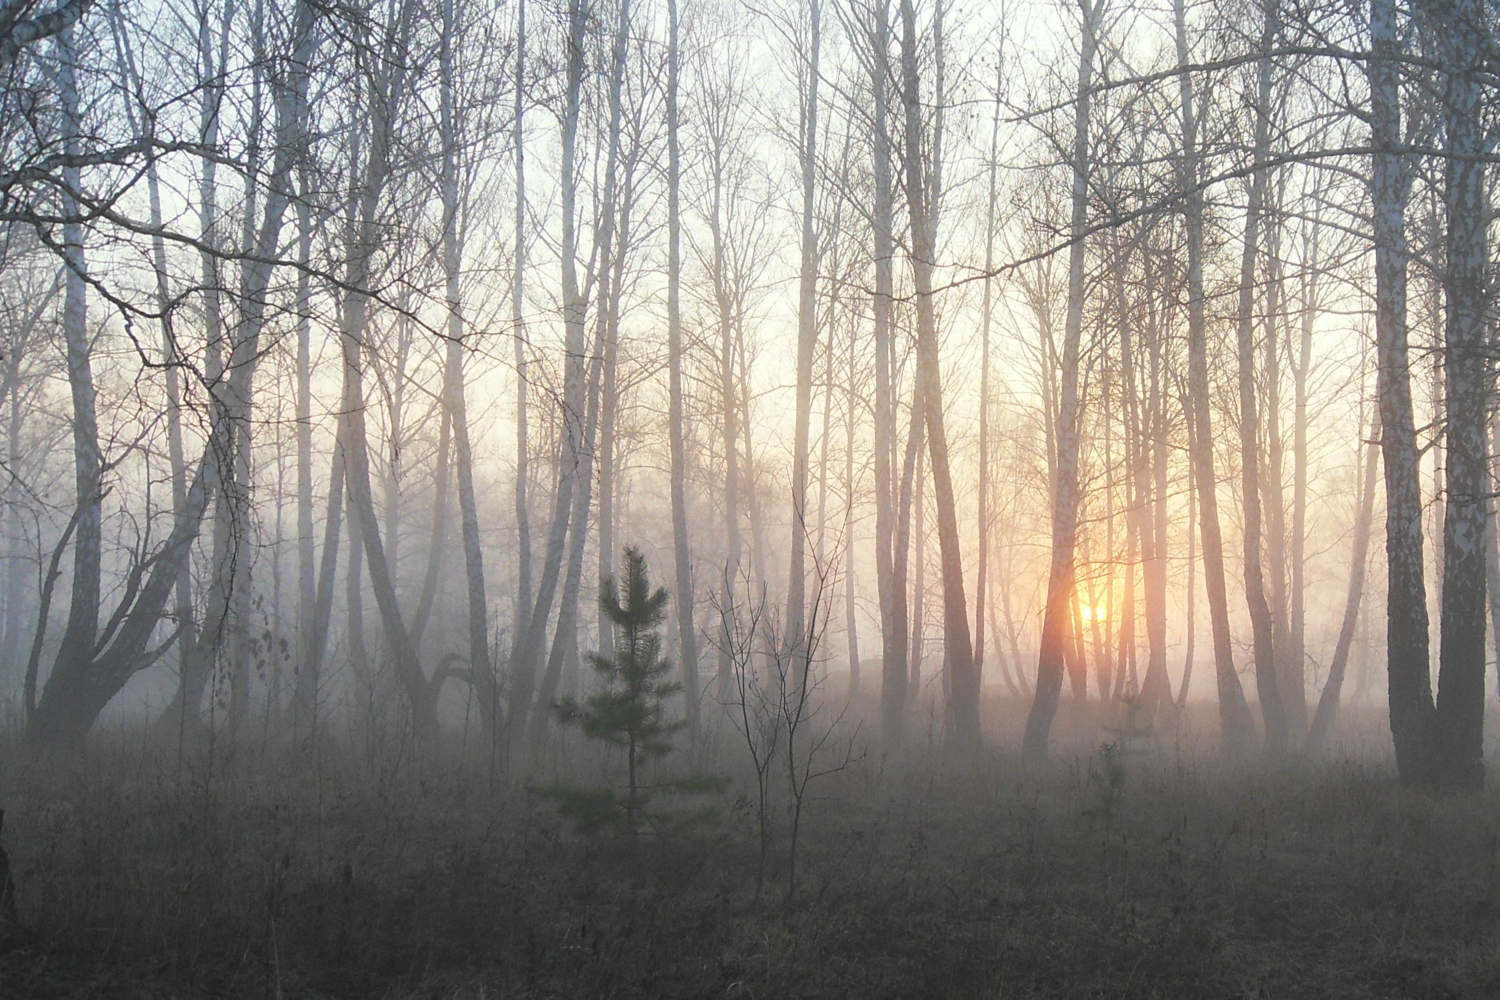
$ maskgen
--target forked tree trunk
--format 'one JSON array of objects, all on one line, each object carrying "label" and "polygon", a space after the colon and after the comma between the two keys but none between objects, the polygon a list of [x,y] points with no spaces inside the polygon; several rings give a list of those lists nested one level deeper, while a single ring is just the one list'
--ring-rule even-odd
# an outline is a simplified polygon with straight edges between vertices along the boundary
[{"label": "forked tree trunk", "polygon": [[[181,422],[182,397],[179,368],[184,363],[176,342],[174,309],[164,236],[160,232],[164,223],[158,165],[152,161],[146,167],[149,212],[152,229],[151,256],[156,285],[156,306],[160,315],[165,383],[167,438],[174,516],[186,509],[188,477]],[[180,567],[175,584],[175,611],[178,629],[179,681],[195,666],[198,653],[194,615],[191,567],[185,563]],[[141,86],[141,76],[123,19],[116,9],[109,12],[122,73],[133,89]],[[134,134],[142,134],[142,125],[132,102],[126,101],[127,120]],[[19,360],[22,352],[16,349],[10,391],[17,394],[19,388]],[[6,629],[7,655],[0,656],[0,662],[14,662],[12,629]],[[18,470],[20,459],[12,429],[11,468]],[[19,565],[18,532],[12,535],[12,565]],[[20,595],[7,595],[7,614],[13,614]],[[23,583],[20,573],[12,573],[7,590],[13,590]],[[181,713],[165,713],[161,720],[168,723],[180,717]],[[12,398],[12,411],[14,422],[18,400]],[[217,315],[204,325],[217,327]],[[211,62],[214,57],[211,48],[203,56]],[[177,694],[180,701],[183,692],[180,683]],[[27,700],[28,712],[34,706]]]},{"label": "forked tree trunk", "polygon": [[569,0],[567,11],[567,53],[565,75],[565,99],[561,138],[560,205],[562,304],[565,338],[564,381],[561,416],[563,427],[558,444],[558,469],[545,559],[529,617],[517,631],[511,669],[510,716],[512,732],[525,732],[529,724],[548,632],[548,622],[562,569],[576,483],[581,462],[586,388],[585,337],[586,306],[577,273],[577,190],[576,145],[585,64],[583,51],[588,14],[581,0]]},{"label": "forked tree trunk", "polygon": [[[177,513],[167,537],[148,564],[139,567],[123,601],[111,615],[111,628],[101,649],[93,646],[98,637],[91,637],[87,657],[59,659],[27,728],[27,741],[35,746],[76,750],[104,708],[132,677],[162,654],[163,648],[148,649],[207,511],[219,489],[225,469],[222,457],[233,453],[238,424],[236,402],[248,399],[248,377],[259,351],[259,339],[275,247],[287,201],[292,167],[292,138],[305,126],[307,74],[299,70],[292,72],[278,93],[276,104],[277,151],[266,186],[267,203],[253,253],[262,264],[247,271],[243,293],[245,304],[230,359],[228,378],[214,383],[209,438],[188,489],[185,506]],[[293,21],[294,66],[308,67],[315,53],[314,8],[299,2]]]},{"label": "forked tree trunk", "polygon": [[402,615],[372,493],[363,378],[372,261],[378,245],[380,226],[378,212],[390,171],[391,136],[395,112],[405,95],[404,67],[393,52],[398,25],[392,23],[380,45],[386,56],[371,88],[368,110],[370,144],[365,162],[358,167],[356,225],[347,265],[347,291],[341,321],[343,355],[346,476],[351,516],[357,520],[372,590],[375,598],[388,651],[394,662],[397,681],[407,702],[414,734],[422,739],[436,730],[436,687],[424,674],[414,639]]},{"label": "forked tree trunk", "polygon": [[[534,747],[547,730],[551,719],[549,709],[558,689],[568,648],[575,642],[584,548],[593,493],[593,470],[605,366],[613,347],[616,280],[620,273],[618,255],[624,254],[617,238],[619,169],[623,80],[630,18],[630,3],[626,0],[619,7],[610,68],[608,145],[599,231],[596,238],[597,288],[595,351],[590,367],[581,442],[574,442],[579,460],[577,481],[573,488],[568,559],[553,640],[538,696],[540,711],[531,719],[530,728]],[[611,554],[601,558],[601,565],[608,566]]]}]

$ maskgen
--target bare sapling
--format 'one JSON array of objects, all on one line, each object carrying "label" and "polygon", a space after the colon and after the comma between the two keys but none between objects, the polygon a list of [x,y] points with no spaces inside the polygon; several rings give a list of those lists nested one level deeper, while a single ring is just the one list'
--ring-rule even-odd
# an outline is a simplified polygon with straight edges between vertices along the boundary
[{"label": "bare sapling", "polygon": [[[724,591],[730,600],[721,602],[718,594],[712,597],[722,624],[719,634],[713,639],[729,669],[729,683],[719,694],[725,712],[743,741],[754,777],[758,848],[755,893],[757,901],[763,891],[771,835],[771,800],[772,768],[783,734],[781,713],[776,710],[770,671],[759,668],[755,644],[757,636],[762,635],[767,603],[764,584],[758,601],[735,602],[732,596],[735,582],[726,577]],[[740,584],[749,589],[748,573],[742,573]],[[769,645],[774,649],[778,646],[773,639]],[[773,627],[768,631],[773,635],[779,632]]]}]

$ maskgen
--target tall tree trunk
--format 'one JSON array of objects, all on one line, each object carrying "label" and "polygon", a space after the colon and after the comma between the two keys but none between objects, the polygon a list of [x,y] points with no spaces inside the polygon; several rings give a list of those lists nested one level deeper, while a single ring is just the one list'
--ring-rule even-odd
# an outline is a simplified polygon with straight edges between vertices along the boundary
[{"label": "tall tree trunk", "polygon": [[[1265,467],[1260,477],[1262,500],[1265,514],[1266,552],[1274,636],[1273,659],[1288,729],[1289,745],[1301,742],[1307,733],[1308,715],[1305,672],[1300,649],[1294,653],[1291,614],[1291,540],[1288,533],[1284,490],[1285,444],[1281,426],[1281,356],[1283,339],[1285,274],[1280,250],[1284,225],[1276,208],[1284,201],[1284,192],[1278,191],[1275,205],[1262,216],[1266,248],[1266,312],[1262,350],[1264,361]],[[1284,177],[1277,189],[1285,188]]]},{"label": "tall tree trunk", "polygon": [[[974,659],[966,602],[959,531],[946,432],[932,273],[935,261],[935,194],[922,153],[923,124],[917,61],[918,41],[913,0],[901,0],[900,8],[903,28],[901,78],[906,130],[904,161],[912,236],[911,262],[916,300],[918,335],[917,377],[922,386],[924,418],[937,512],[944,599],[944,663],[950,679],[951,696],[946,707],[947,736],[959,750],[976,751],[982,743],[979,710],[980,678]],[[934,174],[940,166],[935,153],[931,166]],[[934,129],[934,139],[940,134],[940,126]]]},{"label": "tall tree trunk", "polygon": [[[253,678],[250,644],[254,570],[259,554],[253,468],[253,419],[254,385],[260,359],[259,352],[244,360],[238,385],[231,388],[231,401],[236,427],[227,488],[220,495],[221,508],[230,523],[230,547],[227,560],[219,569],[225,576],[224,659],[229,685],[228,723],[231,735],[239,735],[248,719],[251,706]],[[253,0],[249,23],[251,68],[250,79],[249,131],[246,137],[247,174],[252,178],[260,175],[266,137],[264,102],[269,81],[265,23],[265,0]],[[241,208],[241,240],[238,249],[243,256],[238,263],[240,290],[250,287],[260,266],[254,257],[260,212],[260,192],[257,184],[247,184]],[[236,343],[244,337],[245,300],[238,300],[233,332]]]},{"label": "tall tree trunk", "polygon": [[[75,503],[79,513],[74,534],[74,555],[69,614],[54,666],[33,723],[42,724],[48,703],[47,692],[60,682],[84,672],[92,659],[98,632],[100,608],[102,544],[102,457],[98,437],[95,384],[87,322],[87,268],[81,223],[68,221],[63,227],[64,299],[62,321],[67,375],[71,392]],[[77,48],[71,26],[56,35],[57,81],[62,113],[63,152],[68,158],[81,156],[80,104],[77,82]],[[63,215],[76,218],[80,209],[72,192],[81,190],[81,168],[73,164],[63,168]]]},{"label": "tall tree trunk", "polygon": [[1145,421],[1149,423],[1149,432],[1141,442],[1142,490],[1151,496],[1149,509],[1141,512],[1142,535],[1149,543],[1142,546],[1144,588],[1143,593],[1148,645],[1148,665],[1142,693],[1146,717],[1155,719],[1163,705],[1171,707],[1172,693],[1167,668],[1167,566],[1170,546],[1169,495],[1169,434],[1165,403],[1161,319],[1157,301],[1147,303],[1148,320],[1144,331],[1149,340],[1147,346],[1148,380]]},{"label": "tall tree trunk", "polygon": [[843,540],[845,560],[844,584],[846,641],[849,675],[847,697],[851,702],[860,695],[862,684],[856,611],[856,535],[857,523],[854,516],[856,484],[854,456],[857,395],[855,387],[858,377],[858,326],[851,322],[849,340],[848,363],[844,393],[845,412],[844,521]]},{"label": "tall tree trunk", "polygon": [[1185,67],[1189,66],[1184,0],[1174,0],[1178,64],[1182,69],[1180,84],[1183,130],[1179,183],[1184,192],[1187,260],[1189,368],[1187,398],[1206,595],[1209,605],[1220,713],[1222,747],[1228,756],[1241,756],[1251,752],[1255,741],[1255,727],[1234,664],[1218,504],[1208,376],[1207,341],[1204,312],[1203,245],[1203,205],[1192,75]]},{"label": "tall tree trunk", "polygon": [[1306,648],[1306,543],[1308,496],[1309,377],[1311,372],[1312,335],[1319,308],[1319,227],[1311,225],[1305,248],[1309,274],[1302,280],[1301,309],[1297,360],[1294,366],[1293,492],[1290,549],[1290,587],[1288,635],[1288,657],[1295,665],[1293,673],[1298,678],[1305,676]]},{"label": "tall tree trunk", "polygon": [[516,461],[514,491],[514,508],[517,538],[517,584],[512,641],[518,644],[531,616],[533,596],[530,514],[528,495],[530,447],[529,443],[528,378],[529,354],[525,321],[526,211],[524,123],[526,84],[526,0],[517,0],[516,63],[514,86],[513,131],[516,196],[515,206],[514,265],[512,280],[512,329],[516,375]]},{"label": "tall tree trunk", "polygon": [[979,399],[979,448],[977,530],[978,540],[974,637],[974,669],[982,678],[985,658],[985,629],[989,596],[989,569],[991,552],[990,468],[991,354],[991,335],[993,315],[993,289],[994,251],[997,223],[996,217],[1000,104],[998,97],[1003,80],[996,79],[997,98],[992,116],[987,183],[984,268],[985,272],[981,322],[981,363]]},{"label": "tall tree trunk", "polygon": [[1081,409],[1078,387],[1084,288],[1089,174],[1089,127],[1095,56],[1105,0],[1079,0],[1082,33],[1076,92],[1073,147],[1068,298],[1062,357],[1053,489],[1051,553],[1047,593],[1040,644],[1036,692],[1024,735],[1024,753],[1035,759],[1046,755],[1049,733],[1058,706],[1068,645],[1073,642],[1076,601],[1075,551],[1077,542],[1079,502],[1079,444]]},{"label": "tall tree trunk", "polygon": [[[1500,510],[1492,510],[1487,526],[1488,591],[1492,650],[1495,657],[1497,677],[1497,690],[1500,690]],[[1495,465],[1500,459],[1500,408],[1490,416],[1490,432],[1491,490],[1493,495],[1500,495],[1500,466]]]},{"label": "tall tree trunk", "polygon": [[[310,607],[305,610],[308,628],[303,636],[301,658],[293,694],[294,730],[299,736],[311,738],[316,735],[319,719],[319,704],[321,668],[331,624],[335,577],[340,536],[345,509],[344,487],[345,466],[341,444],[336,446],[332,464],[325,517],[323,543],[316,590]],[[351,553],[351,574],[353,570],[353,553]]]},{"label": "tall tree trunk", "polygon": [[698,660],[686,497],[686,469],[682,372],[682,327],[680,302],[681,252],[679,113],[679,0],[668,0],[669,34],[667,105],[668,127],[668,295],[669,437],[671,471],[671,498],[676,580],[676,604],[684,704],[690,733],[697,729],[699,701]]},{"label": "tall tree trunk", "polygon": [[[459,138],[453,86],[453,41],[459,30],[455,9],[457,0],[443,0],[443,35],[440,46],[440,106],[443,147],[443,259],[447,312],[447,333],[444,402],[452,429],[468,606],[468,675],[479,704],[481,718],[493,739],[499,730],[497,685],[491,664],[488,634],[489,617],[473,470],[473,455],[468,426],[463,366],[465,323],[462,307],[461,268],[464,245],[460,224],[463,205],[460,189]],[[441,677],[434,677],[434,698],[440,693]]]},{"label": "tall tree trunk", "polygon": [[[227,507],[221,502],[215,511],[212,529],[210,579],[203,614],[194,622],[189,602],[188,635],[180,650],[180,673],[177,690],[160,718],[162,726],[175,727],[180,739],[198,726],[202,699],[222,636],[226,587],[222,572],[228,560],[230,526]],[[204,157],[198,179],[200,240],[201,314],[207,348],[205,372],[210,384],[220,383],[223,376],[223,304],[219,259],[215,251],[222,242],[218,217],[217,164],[214,157]],[[224,95],[223,67],[227,65],[231,7],[227,7],[216,39],[207,4],[199,11],[198,32],[199,75],[205,82],[199,97],[199,141],[206,150],[218,147],[220,129],[220,106]],[[190,577],[190,559],[180,569]]]},{"label": "tall tree trunk", "polygon": [[731,648],[737,613],[736,590],[740,583],[742,551],[740,528],[740,490],[738,406],[735,375],[735,307],[730,291],[724,232],[725,149],[722,143],[715,143],[709,153],[712,166],[709,223],[712,246],[712,272],[719,330],[719,380],[722,438],[725,466],[724,509],[725,550],[719,610],[723,632],[720,637],[717,684],[719,699],[729,701],[732,665]]},{"label": "tall tree trunk", "polygon": [[394,662],[397,680],[408,704],[414,734],[421,739],[436,731],[436,686],[425,676],[412,635],[401,613],[393,573],[373,499],[363,384],[364,358],[373,260],[380,236],[379,208],[390,173],[391,142],[395,113],[405,94],[405,69],[395,52],[397,24],[392,23],[380,45],[383,55],[381,72],[377,73],[369,97],[369,150],[357,181],[355,230],[346,267],[348,289],[341,318],[343,354],[346,476],[351,516],[357,519],[372,590],[378,608],[387,649]]},{"label": "tall tree trunk", "polygon": [[593,358],[589,367],[578,473],[579,486],[573,492],[569,526],[569,549],[553,640],[538,693],[538,706],[541,710],[531,717],[530,730],[534,748],[540,746],[551,722],[549,709],[557,695],[565,667],[577,644],[578,607],[589,512],[592,504],[593,463],[598,430],[605,332],[608,320],[601,315],[596,332]]},{"label": "tall tree trunk", "polygon": [[910,604],[909,676],[908,687],[912,707],[921,699],[923,678],[922,670],[925,651],[926,597],[926,559],[927,545],[925,469],[925,411],[919,416],[913,416],[911,438],[916,441],[913,482],[909,490],[912,507],[908,522],[914,524],[914,533],[908,545],[914,548],[911,581],[912,594]]},{"label": "tall tree trunk", "polygon": [[1370,20],[1373,56],[1369,64],[1371,95],[1373,233],[1375,249],[1375,292],[1379,414],[1386,495],[1387,625],[1388,688],[1391,726],[1400,781],[1409,787],[1431,788],[1435,772],[1435,716],[1428,659],[1428,623],[1424,574],[1420,466],[1412,404],[1406,318],[1407,282],[1405,211],[1411,177],[1401,159],[1400,75],[1402,50],[1394,0],[1370,0]]},{"label": "tall tree trunk", "polygon": [[1486,594],[1485,542],[1489,487],[1486,423],[1491,392],[1485,357],[1490,349],[1487,232],[1490,213],[1483,156],[1489,144],[1481,116],[1479,84],[1475,77],[1485,59],[1479,41],[1490,25],[1484,0],[1448,0],[1432,9],[1445,35],[1446,235],[1444,361],[1447,459],[1443,538],[1439,684],[1436,705],[1443,761],[1441,787],[1454,792],[1477,793],[1484,787],[1483,755]]},{"label": "tall tree trunk", "polygon": [[[597,282],[596,353],[590,367],[578,477],[572,496],[569,557],[554,637],[539,695],[541,711],[531,721],[531,734],[539,741],[551,719],[547,710],[555,696],[569,645],[575,642],[583,557],[592,492],[595,443],[601,422],[599,410],[606,365],[616,333],[615,298],[623,248],[617,234],[622,97],[631,9],[629,0],[622,0],[619,7],[610,69],[608,142],[599,230],[596,239]],[[607,568],[612,553],[601,555],[601,564]]]},{"label": "tall tree trunk", "polygon": [[792,515],[785,637],[786,654],[794,661],[808,652],[804,632],[806,593],[807,512],[813,367],[817,343],[817,308],[816,297],[818,253],[815,230],[815,186],[817,159],[822,0],[809,0],[810,27],[805,102],[800,109],[801,222],[796,391],[792,481],[791,488]]},{"label": "tall tree trunk", "polygon": [[[360,519],[349,503],[347,522],[350,556],[345,578],[345,622],[349,665],[357,683],[372,683],[367,647],[365,639],[364,590],[364,550]],[[339,435],[341,452],[347,453],[346,442],[349,436],[347,421],[341,419]]]},{"label": "tall tree trunk", "polygon": [[898,485],[894,468],[896,406],[892,367],[893,224],[894,198],[888,113],[888,74],[889,20],[886,0],[875,0],[872,6],[870,81],[874,99],[872,175],[874,183],[874,207],[872,218],[875,283],[872,307],[876,381],[874,462],[876,483],[876,565],[882,636],[882,735],[887,744],[895,747],[903,741],[909,700],[907,653],[907,602],[904,547],[898,547],[896,516]]},{"label": "tall tree trunk", "polygon": [[[1174,720],[1179,721],[1185,708],[1193,674],[1196,642],[1196,619],[1197,583],[1195,576],[1198,564],[1197,553],[1197,534],[1193,531],[1198,522],[1196,476],[1191,460],[1186,470],[1188,499],[1187,522],[1188,552],[1187,560],[1188,572],[1186,587],[1185,631],[1186,635],[1183,672],[1173,707]],[[1193,435],[1189,423],[1189,452],[1194,453]]]},{"label": "tall tree trunk", "polygon": [[563,429],[558,444],[558,470],[545,558],[530,615],[523,630],[518,628],[512,656],[510,711],[512,732],[525,732],[528,726],[542,658],[546,645],[548,620],[561,574],[578,473],[584,457],[581,450],[585,413],[585,333],[586,305],[577,275],[577,188],[576,145],[585,64],[583,51],[588,14],[581,0],[569,0],[567,10],[567,46],[565,98],[561,140],[561,266],[565,351],[562,414]]},{"label": "tall tree trunk", "polygon": [[[298,559],[298,660],[295,670],[292,713],[294,733],[309,738],[316,730],[317,698],[328,622],[318,620],[319,592],[314,532],[312,456],[312,422],[311,283],[309,270],[313,238],[308,171],[299,172],[299,197],[297,207],[299,273],[297,277],[296,411]],[[326,515],[329,522],[336,525],[342,512],[337,510],[331,481]],[[337,547],[338,531],[335,526],[325,537],[325,562],[327,546]],[[338,469],[334,476],[342,492],[342,460],[334,459]],[[342,506],[342,495],[338,497],[337,506]]]},{"label": "tall tree trunk", "polygon": [[[1268,55],[1261,55],[1258,68],[1258,95],[1255,107],[1254,167],[1245,221],[1239,285],[1237,335],[1239,370],[1240,459],[1243,512],[1244,583],[1252,628],[1252,644],[1258,695],[1265,728],[1265,749],[1268,757],[1284,757],[1288,746],[1288,724],[1278,682],[1273,618],[1264,583],[1260,463],[1260,431],[1255,374],[1254,303],[1261,216],[1265,200],[1266,172],[1264,164],[1269,152],[1271,61]],[[1276,0],[1269,0],[1259,51],[1267,53],[1279,34]]]}]

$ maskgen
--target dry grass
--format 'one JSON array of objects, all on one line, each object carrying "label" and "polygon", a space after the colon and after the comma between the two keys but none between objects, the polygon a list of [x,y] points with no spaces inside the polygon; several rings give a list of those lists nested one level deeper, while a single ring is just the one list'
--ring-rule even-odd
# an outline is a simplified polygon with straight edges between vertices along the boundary
[{"label": "dry grass", "polygon": [[757,900],[753,822],[741,804],[715,830],[637,844],[572,838],[517,776],[507,782],[435,750],[428,761],[378,768],[363,755],[327,749],[315,759],[263,755],[253,765],[156,754],[122,734],[105,738],[86,764],[44,772],[7,751],[0,796],[27,937],[0,957],[0,997],[499,997],[1500,997],[1500,810],[1495,799],[1432,802],[1400,793],[1383,763],[1271,772],[1223,767],[1179,747],[1127,754],[1114,773],[1098,752],[1065,753],[1046,769],[1026,769],[1003,749],[978,762],[872,757],[816,788],[805,828],[806,863],[794,899],[783,899],[784,867]]}]

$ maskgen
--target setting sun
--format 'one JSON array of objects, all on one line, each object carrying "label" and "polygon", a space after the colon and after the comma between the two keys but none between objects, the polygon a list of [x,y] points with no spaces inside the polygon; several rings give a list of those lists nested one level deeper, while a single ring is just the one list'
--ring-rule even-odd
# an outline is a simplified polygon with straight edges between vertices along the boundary
[{"label": "setting sun", "polygon": [[1097,607],[1083,603],[1080,607],[1081,618],[1085,622],[1103,621],[1106,616],[1105,610],[1101,607]]}]

